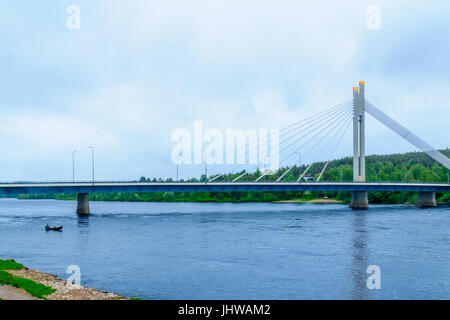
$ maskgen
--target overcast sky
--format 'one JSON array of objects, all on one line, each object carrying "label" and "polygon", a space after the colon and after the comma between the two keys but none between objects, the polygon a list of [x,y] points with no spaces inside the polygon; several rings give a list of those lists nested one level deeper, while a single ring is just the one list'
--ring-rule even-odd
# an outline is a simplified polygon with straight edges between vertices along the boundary
[{"label": "overcast sky", "polygon": [[[176,172],[170,157],[172,146],[171,133],[178,128],[192,129],[193,121],[201,120],[206,128],[280,128],[351,98],[353,85],[359,80],[366,80],[366,98],[436,148],[450,147],[450,1],[335,1],[201,0],[57,1],[21,1],[5,0],[0,2],[0,146],[0,180],[67,180],[72,178],[72,151],[76,150],[76,174],[78,179],[90,179],[90,146],[95,146],[96,174],[98,179],[120,180],[135,179],[141,176],[167,176]],[[414,147],[367,116],[367,154],[377,154],[413,151]],[[368,5],[377,5],[381,10],[381,29],[368,29]],[[69,5],[77,5],[81,10],[81,28],[72,30],[67,27]],[[336,157],[351,155],[349,131]]]}]

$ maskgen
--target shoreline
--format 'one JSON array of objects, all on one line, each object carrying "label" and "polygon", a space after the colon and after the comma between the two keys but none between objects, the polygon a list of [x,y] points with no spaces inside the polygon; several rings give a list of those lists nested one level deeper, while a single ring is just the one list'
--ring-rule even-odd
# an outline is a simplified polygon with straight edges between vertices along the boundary
[{"label": "shoreline", "polygon": [[7,273],[12,276],[13,279],[25,279],[28,283],[28,284],[48,287],[52,292],[41,297],[34,295],[26,288],[18,287],[17,285],[5,284],[0,283],[0,299],[7,300],[132,300],[132,298],[128,298],[106,291],[82,286],[78,286],[68,282],[54,275],[29,268],[17,263],[12,259],[0,260],[0,262],[11,262],[22,267],[9,269],[7,268],[0,269],[2,272]]},{"label": "shoreline", "polygon": [[274,203],[304,203],[323,204],[343,204],[347,203],[344,201],[333,199],[316,199],[306,200],[299,199],[295,200],[288,200],[274,201]]},{"label": "shoreline", "polygon": [[[249,203],[300,203],[323,204],[347,204],[350,202],[348,201],[332,199],[325,199],[320,198],[316,199],[305,200],[299,199],[283,200],[269,201],[143,201],[135,201],[113,200],[89,200],[95,202],[113,202],[136,203],[217,203],[221,204],[226,203],[234,203],[238,204]],[[72,199],[39,198],[20,198],[13,197],[9,198],[0,198],[1,199],[30,200],[43,200],[66,201],[77,201]],[[371,205],[389,205],[414,206],[414,203],[406,202],[372,202]],[[436,207],[450,207],[450,202],[443,202],[437,201]]]},{"label": "shoreline", "polygon": [[[115,200],[101,200],[89,199],[90,202],[114,202],[137,203],[141,202],[152,203],[302,203],[337,204],[344,204],[349,202],[333,199],[329,199],[317,198],[315,199],[310,199],[306,200],[298,199],[283,200],[267,201],[151,201],[139,200],[135,201]],[[76,201],[78,200],[68,199],[42,198],[36,197],[28,197],[26,198],[12,198],[10,199],[25,200],[44,200],[67,201]],[[397,204],[396,202],[392,204]]]}]

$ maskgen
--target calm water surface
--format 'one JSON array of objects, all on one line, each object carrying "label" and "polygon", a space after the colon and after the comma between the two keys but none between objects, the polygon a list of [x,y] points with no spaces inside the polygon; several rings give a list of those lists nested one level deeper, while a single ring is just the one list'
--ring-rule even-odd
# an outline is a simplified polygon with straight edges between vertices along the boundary
[{"label": "calm water surface", "polygon": [[[66,268],[74,264],[81,267],[82,285],[107,290],[123,295],[154,299],[413,299],[450,299],[450,243],[449,238],[450,208],[420,210],[413,207],[391,206],[373,206],[367,212],[355,212],[342,205],[286,204],[224,204],[91,202],[91,217],[79,218],[74,212],[77,203],[70,201],[1,199],[0,204],[0,258],[13,258],[32,268],[67,278]],[[368,290],[366,284],[368,265],[378,265],[381,269],[381,290]],[[45,224],[64,225],[64,232],[44,232]]]}]

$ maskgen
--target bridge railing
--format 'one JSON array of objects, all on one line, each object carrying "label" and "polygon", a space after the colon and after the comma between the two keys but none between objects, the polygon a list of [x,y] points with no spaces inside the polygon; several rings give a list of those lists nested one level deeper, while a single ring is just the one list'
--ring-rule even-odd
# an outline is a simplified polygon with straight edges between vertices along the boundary
[{"label": "bridge railing", "polygon": [[[318,182],[314,181],[303,181],[299,182],[293,181],[261,181],[255,182],[254,180],[248,181],[243,180],[238,182],[226,181],[215,181],[211,182],[199,181],[194,182],[192,181],[148,181],[144,182],[137,180],[96,180],[93,184],[137,184],[158,183],[165,184],[163,183],[178,184],[187,183],[210,184],[212,185],[217,184],[243,184],[241,183],[250,184],[290,184],[294,183],[299,184],[366,184],[402,184],[406,185],[419,184],[433,184],[450,185],[450,182],[434,181],[421,182],[417,181],[367,181],[363,182],[347,181],[322,181]],[[61,180],[39,181],[28,181],[23,180],[19,181],[0,181],[0,185],[18,185],[22,184],[27,185],[63,184],[67,185],[86,184],[92,184],[92,181],[86,180],[73,181]]]}]

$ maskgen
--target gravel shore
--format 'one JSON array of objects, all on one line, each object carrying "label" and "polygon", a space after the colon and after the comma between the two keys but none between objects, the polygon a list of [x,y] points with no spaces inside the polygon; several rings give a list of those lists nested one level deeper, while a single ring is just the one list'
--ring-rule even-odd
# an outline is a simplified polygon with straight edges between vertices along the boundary
[{"label": "gravel shore", "polygon": [[[91,288],[81,286],[77,286],[65,281],[58,277],[53,275],[26,268],[18,270],[4,270],[15,276],[30,279],[42,284],[56,289],[56,291],[46,297],[47,300],[127,300],[127,298],[108,292]],[[22,300],[35,299],[23,290],[8,286],[0,286],[0,298],[7,300]]]},{"label": "gravel shore", "polygon": [[37,300],[37,298],[33,297],[24,290],[16,288],[12,286],[7,285],[3,285],[1,286],[0,287],[0,298],[4,300]]}]

